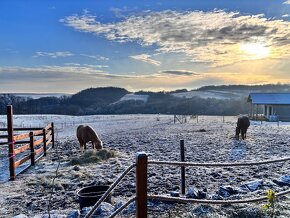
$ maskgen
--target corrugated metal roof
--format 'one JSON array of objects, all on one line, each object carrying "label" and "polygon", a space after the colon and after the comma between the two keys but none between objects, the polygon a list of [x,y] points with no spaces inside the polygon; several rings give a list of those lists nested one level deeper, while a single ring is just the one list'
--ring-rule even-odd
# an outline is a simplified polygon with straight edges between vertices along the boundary
[{"label": "corrugated metal roof", "polygon": [[290,105],[290,93],[250,93],[248,98],[248,102],[252,102],[254,104],[259,104],[278,105]]}]

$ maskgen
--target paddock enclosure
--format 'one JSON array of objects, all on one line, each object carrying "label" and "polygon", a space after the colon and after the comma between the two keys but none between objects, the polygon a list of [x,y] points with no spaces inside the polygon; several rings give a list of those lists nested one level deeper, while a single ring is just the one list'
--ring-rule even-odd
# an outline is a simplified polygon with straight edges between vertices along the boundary
[{"label": "paddock enclosure", "polygon": [[[0,135],[0,139],[2,139],[2,142],[0,142],[1,149],[1,153],[3,154],[4,158],[1,161],[2,165],[6,166],[9,161],[9,170],[10,180],[16,180],[16,175],[26,170],[30,166],[34,166],[36,161],[47,154],[47,151],[54,147],[54,125],[55,124],[51,123],[46,126],[42,128],[33,127],[27,128],[24,127],[20,128],[13,128],[13,110],[12,106],[7,106],[7,128],[0,128],[0,132],[5,133]],[[2,176],[7,176],[3,172]],[[5,159],[5,153],[7,154]],[[5,168],[3,170],[5,173]],[[26,162],[30,161],[30,163]]]},{"label": "paddock enclosure", "polygon": [[[119,199],[118,193],[124,193],[124,199],[129,201],[128,205],[136,200],[136,187],[130,184],[135,184],[136,164],[136,153],[142,151],[148,156],[147,199],[157,199],[156,195],[167,196],[171,190],[181,191],[181,168],[185,167],[185,193],[190,187],[205,188],[209,194],[216,192],[221,185],[237,186],[256,179],[264,179],[270,181],[288,173],[290,168],[287,161],[254,166],[246,166],[234,167],[218,165],[214,167],[201,167],[202,164],[225,163],[231,164],[267,161],[274,159],[284,158],[290,151],[289,123],[284,122],[274,123],[251,121],[246,140],[237,141],[234,139],[237,116],[198,116],[198,121],[194,118],[185,123],[176,122],[174,125],[174,115],[141,115],[99,115],[78,117],[53,115],[14,115],[14,127],[26,125],[30,126],[44,126],[49,121],[53,121],[55,128],[55,140],[62,142],[65,147],[67,143],[79,150],[75,133],[76,127],[83,123],[91,125],[98,133],[106,148],[116,150],[121,153],[116,159],[104,164],[81,167],[81,169],[86,168],[87,174],[91,174],[91,178],[97,181],[114,183],[124,171],[130,168],[129,178],[125,180],[125,185],[115,187],[113,197]],[[270,186],[266,186],[255,193],[249,192],[244,195],[242,200],[260,198],[265,199],[265,192]],[[184,163],[180,163],[180,139],[184,139]],[[287,193],[287,187],[277,187],[273,188],[276,193]],[[66,174],[64,168],[62,174],[68,177],[70,170]],[[152,215],[152,208],[148,208],[148,213]],[[78,207],[72,200],[71,206]],[[0,121],[5,122],[4,117],[0,117]],[[95,177],[102,174],[102,179]],[[193,163],[201,165],[188,166]],[[80,181],[87,183],[88,179]],[[173,163],[174,167],[166,163]],[[65,180],[61,176],[59,180]],[[75,156],[80,154],[75,152]],[[27,177],[23,175],[23,180]],[[66,198],[70,198],[69,194]]]}]

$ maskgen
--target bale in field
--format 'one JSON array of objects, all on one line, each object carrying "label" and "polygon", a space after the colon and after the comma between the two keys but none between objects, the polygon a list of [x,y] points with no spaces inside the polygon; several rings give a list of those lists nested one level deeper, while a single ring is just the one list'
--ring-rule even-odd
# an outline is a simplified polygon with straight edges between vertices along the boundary
[{"label": "bale in field", "polygon": [[102,149],[103,145],[102,141],[101,141],[96,133],[93,129],[92,127],[85,125],[79,125],[77,129],[77,137],[80,144],[80,148],[82,152],[86,149],[86,143],[91,141],[93,149]]},{"label": "bale in field", "polygon": [[247,130],[250,125],[250,122],[248,117],[244,116],[240,117],[239,116],[237,123],[236,131],[236,135],[235,136],[238,141],[239,139],[239,135],[241,132],[241,136],[243,140],[246,138],[246,134]]}]

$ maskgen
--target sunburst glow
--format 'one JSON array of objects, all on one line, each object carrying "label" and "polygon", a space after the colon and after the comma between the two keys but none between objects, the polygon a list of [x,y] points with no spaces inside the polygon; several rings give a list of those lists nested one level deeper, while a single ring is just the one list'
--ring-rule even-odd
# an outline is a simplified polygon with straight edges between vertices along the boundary
[{"label": "sunburst glow", "polygon": [[258,43],[245,43],[247,44],[242,44],[240,47],[241,51],[242,51],[248,55],[252,56],[251,57],[256,59],[268,57],[270,54],[270,48],[265,45],[266,44]]}]

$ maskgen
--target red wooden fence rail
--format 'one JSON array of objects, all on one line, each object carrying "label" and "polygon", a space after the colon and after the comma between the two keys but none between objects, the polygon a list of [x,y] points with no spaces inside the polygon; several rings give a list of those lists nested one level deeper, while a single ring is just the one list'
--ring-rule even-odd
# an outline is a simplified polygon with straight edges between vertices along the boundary
[{"label": "red wooden fence rail", "polygon": [[[10,180],[15,180],[16,176],[16,169],[21,165],[29,160],[31,161],[30,165],[20,172],[22,172],[30,166],[33,166],[38,159],[43,156],[46,156],[48,150],[54,147],[54,123],[49,124],[44,128],[13,128],[13,109],[11,104],[7,108],[7,128],[1,128],[0,131],[7,131],[9,135],[1,135],[0,138],[7,138],[7,142],[0,142],[0,145],[8,145],[9,168],[10,176]],[[30,149],[29,154],[23,157],[19,160],[16,160],[16,155],[21,154]],[[21,131],[29,131],[31,132],[15,135],[14,130]],[[16,144],[20,144],[23,146],[15,148]]]}]

